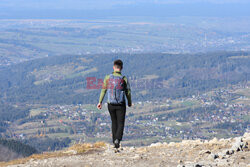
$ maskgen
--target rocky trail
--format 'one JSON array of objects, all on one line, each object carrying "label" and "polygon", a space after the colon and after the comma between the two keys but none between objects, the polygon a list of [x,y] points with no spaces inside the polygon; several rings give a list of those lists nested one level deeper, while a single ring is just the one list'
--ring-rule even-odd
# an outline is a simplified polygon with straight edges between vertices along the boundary
[{"label": "rocky trail", "polygon": [[62,153],[67,154],[56,157],[38,159],[32,158],[22,164],[8,165],[12,167],[79,167],[102,167],[106,166],[111,167],[119,166],[126,167],[165,167],[182,167],[221,166],[229,166],[250,167],[250,150],[249,146],[250,138],[250,133],[245,133],[243,137],[239,137],[219,140],[215,138],[209,141],[193,140],[184,140],[179,143],[154,143],[149,146],[139,147],[122,147],[118,153],[115,153],[113,146],[105,143],[103,146],[81,153],[76,149],[70,148]]}]

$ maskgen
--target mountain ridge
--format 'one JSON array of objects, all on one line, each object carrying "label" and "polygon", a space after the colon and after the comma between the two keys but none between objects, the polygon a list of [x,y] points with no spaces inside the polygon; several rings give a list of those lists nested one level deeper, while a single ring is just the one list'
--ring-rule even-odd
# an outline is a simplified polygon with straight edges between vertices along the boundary
[{"label": "mountain ridge", "polygon": [[202,166],[249,166],[250,162],[249,158],[250,154],[249,144],[250,140],[250,133],[245,133],[243,136],[234,138],[222,139],[218,140],[217,138],[210,140],[184,140],[179,143],[170,142],[170,143],[162,142],[164,143],[153,143],[149,146],[143,147],[122,147],[120,152],[114,153],[114,147],[108,143],[99,142],[94,144],[79,144],[62,151],[51,153],[55,156],[49,156],[45,154],[42,156],[34,156],[24,161],[17,161],[13,163],[8,163],[4,166],[18,167],[31,166],[98,166],[118,166],[116,165],[125,166],[168,166],[189,167],[193,166],[197,167]]}]

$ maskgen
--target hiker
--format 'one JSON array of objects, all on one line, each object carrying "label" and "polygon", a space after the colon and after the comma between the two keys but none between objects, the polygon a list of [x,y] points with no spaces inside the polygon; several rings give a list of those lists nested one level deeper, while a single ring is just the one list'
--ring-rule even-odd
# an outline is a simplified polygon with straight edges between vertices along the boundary
[{"label": "hiker", "polygon": [[125,122],[126,109],[126,105],[125,96],[125,94],[128,102],[128,106],[130,107],[132,106],[130,85],[127,78],[121,74],[121,70],[123,69],[123,62],[119,59],[114,61],[113,70],[112,74],[108,75],[106,75],[104,79],[100,96],[99,101],[97,108],[100,109],[102,108],[102,101],[107,91],[108,95],[108,109],[111,117],[112,125],[112,135],[114,147],[118,149],[120,146],[120,141],[122,140]]}]

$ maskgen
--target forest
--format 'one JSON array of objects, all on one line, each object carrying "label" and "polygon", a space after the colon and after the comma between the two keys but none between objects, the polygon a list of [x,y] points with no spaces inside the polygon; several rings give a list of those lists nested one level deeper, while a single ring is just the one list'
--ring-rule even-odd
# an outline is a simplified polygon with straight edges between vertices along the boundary
[{"label": "forest", "polygon": [[[132,101],[158,100],[162,100],[166,98],[176,98],[185,97],[208,91],[212,89],[249,81],[250,71],[250,61],[248,52],[212,52],[210,53],[184,54],[165,54],[161,53],[143,54],[107,54],[85,55],[71,55],[55,56],[43,58],[25,62],[0,69],[0,112],[1,116],[0,121],[0,131],[3,132],[8,125],[7,121],[11,122],[18,119],[26,117],[29,113],[29,108],[24,104],[93,104],[97,103],[100,90],[86,89],[86,77],[95,77],[101,80],[107,74],[112,73],[112,64],[115,59],[119,58],[124,61],[124,69],[122,73],[128,77],[132,88]],[[147,86],[147,81],[153,82],[161,86],[157,87]],[[64,69],[66,69],[67,77],[59,77]],[[94,71],[88,70],[94,68],[98,69]],[[42,72],[45,77],[40,77]],[[40,84],[35,84],[39,80]],[[73,67],[68,68],[69,64]],[[57,74],[55,70],[58,70]]]},{"label": "forest", "polygon": [[[124,68],[122,74],[126,75],[131,85],[132,93],[132,101],[163,101],[167,99],[176,99],[185,97],[189,97],[218,88],[225,87],[240,83],[245,83],[249,81],[250,69],[250,54],[247,52],[212,52],[210,53],[184,54],[167,54],[163,53],[141,54],[106,54],[84,55],[73,55],[53,56],[29,61],[1,68],[0,73],[0,134],[4,134],[11,122],[15,122],[18,126],[26,122],[31,122],[38,119],[46,119],[47,116],[43,115],[29,116],[32,105],[50,105],[57,104],[61,105],[76,104],[96,104],[98,101],[100,89],[86,89],[86,77],[95,77],[102,80],[106,75],[112,72],[113,61],[118,58],[123,60],[124,64]],[[225,113],[219,112],[213,113],[218,110],[215,106],[204,108],[185,109],[177,112],[159,116],[161,121],[168,121],[173,118],[180,117],[179,122],[191,120],[196,116],[208,122],[211,114],[224,115]],[[38,138],[34,137],[22,141],[23,143],[35,147],[37,151],[54,150],[60,149],[66,147],[71,143],[71,139],[67,138]],[[162,108],[156,108],[151,112],[155,112],[172,109],[169,106]],[[215,128],[224,128],[234,124],[217,124]],[[48,133],[60,132],[66,129],[53,129],[51,128]],[[90,135],[93,130],[90,125],[88,129]],[[72,133],[69,128],[66,133]],[[0,136],[4,138],[9,136]],[[247,126],[244,123],[243,127]],[[200,112],[207,112],[205,114]]]},{"label": "forest", "polygon": [[39,152],[36,149],[31,146],[24,144],[18,141],[12,140],[13,139],[9,140],[5,139],[0,139],[0,146],[2,146],[6,147],[14,152],[18,154],[20,154],[25,157],[28,156],[32,155],[33,154]]},{"label": "forest", "polygon": [[[19,103],[64,104],[77,104],[96,103],[100,90],[90,90],[86,89],[86,77],[95,77],[99,79],[112,72],[112,64],[114,59],[121,58],[124,62],[124,67],[123,74],[130,78],[131,83],[136,83],[137,87],[132,87],[133,97],[133,101],[153,100],[151,99],[159,100],[163,98],[177,98],[184,97],[203,92],[216,88],[248,81],[249,79],[250,64],[249,53],[239,52],[213,52],[209,53],[185,54],[133,54],[129,55],[125,54],[89,55],[73,55],[55,56],[33,60],[7,67],[0,70],[0,95],[2,102],[15,104]],[[67,77],[57,77],[60,73],[60,69],[62,70],[70,64],[75,69],[81,70],[71,72]],[[147,86],[145,80],[149,80],[162,85],[161,87],[151,87]],[[40,84],[35,84],[41,75],[39,71],[45,72],[48,78],[40,78]],[[60,68],[57,74],[53,71],[55,66]],[[94,68],[98,70],[90,71]],[[144,90],[146,93],[140,93]],[[149,76],[157,76],[152,78]],[[86,61],[81,61],[83,59]]]}]

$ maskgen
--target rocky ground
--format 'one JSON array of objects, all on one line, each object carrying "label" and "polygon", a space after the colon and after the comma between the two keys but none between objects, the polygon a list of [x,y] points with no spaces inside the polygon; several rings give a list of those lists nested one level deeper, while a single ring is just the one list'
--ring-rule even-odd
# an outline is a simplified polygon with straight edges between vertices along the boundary
[{"label": "rocky ground", "polygon": [[70,149],[64,152],[67,153],[71,152],[76,155],[71,155],[42,159],[30,159],[23,164],[9,165],[13,167],[63,167],[100,167],[107,166],[111,167],[116,166],[124,166],[148,167],[146,166],[155,167],[181,167],[220,166],[250,167],[250,149],[248,144],[250,141],[250,133],[245,133],[244,136],[235,138],[223,139],[219,140],[215,138],[209,141],[191,140],[184,140],[180,143],[154,143],[149,146],[141,147],[122,147],[119,153],[115,153],[112,145],[106,144],[102,147],[79,154],[74,149]]}]

